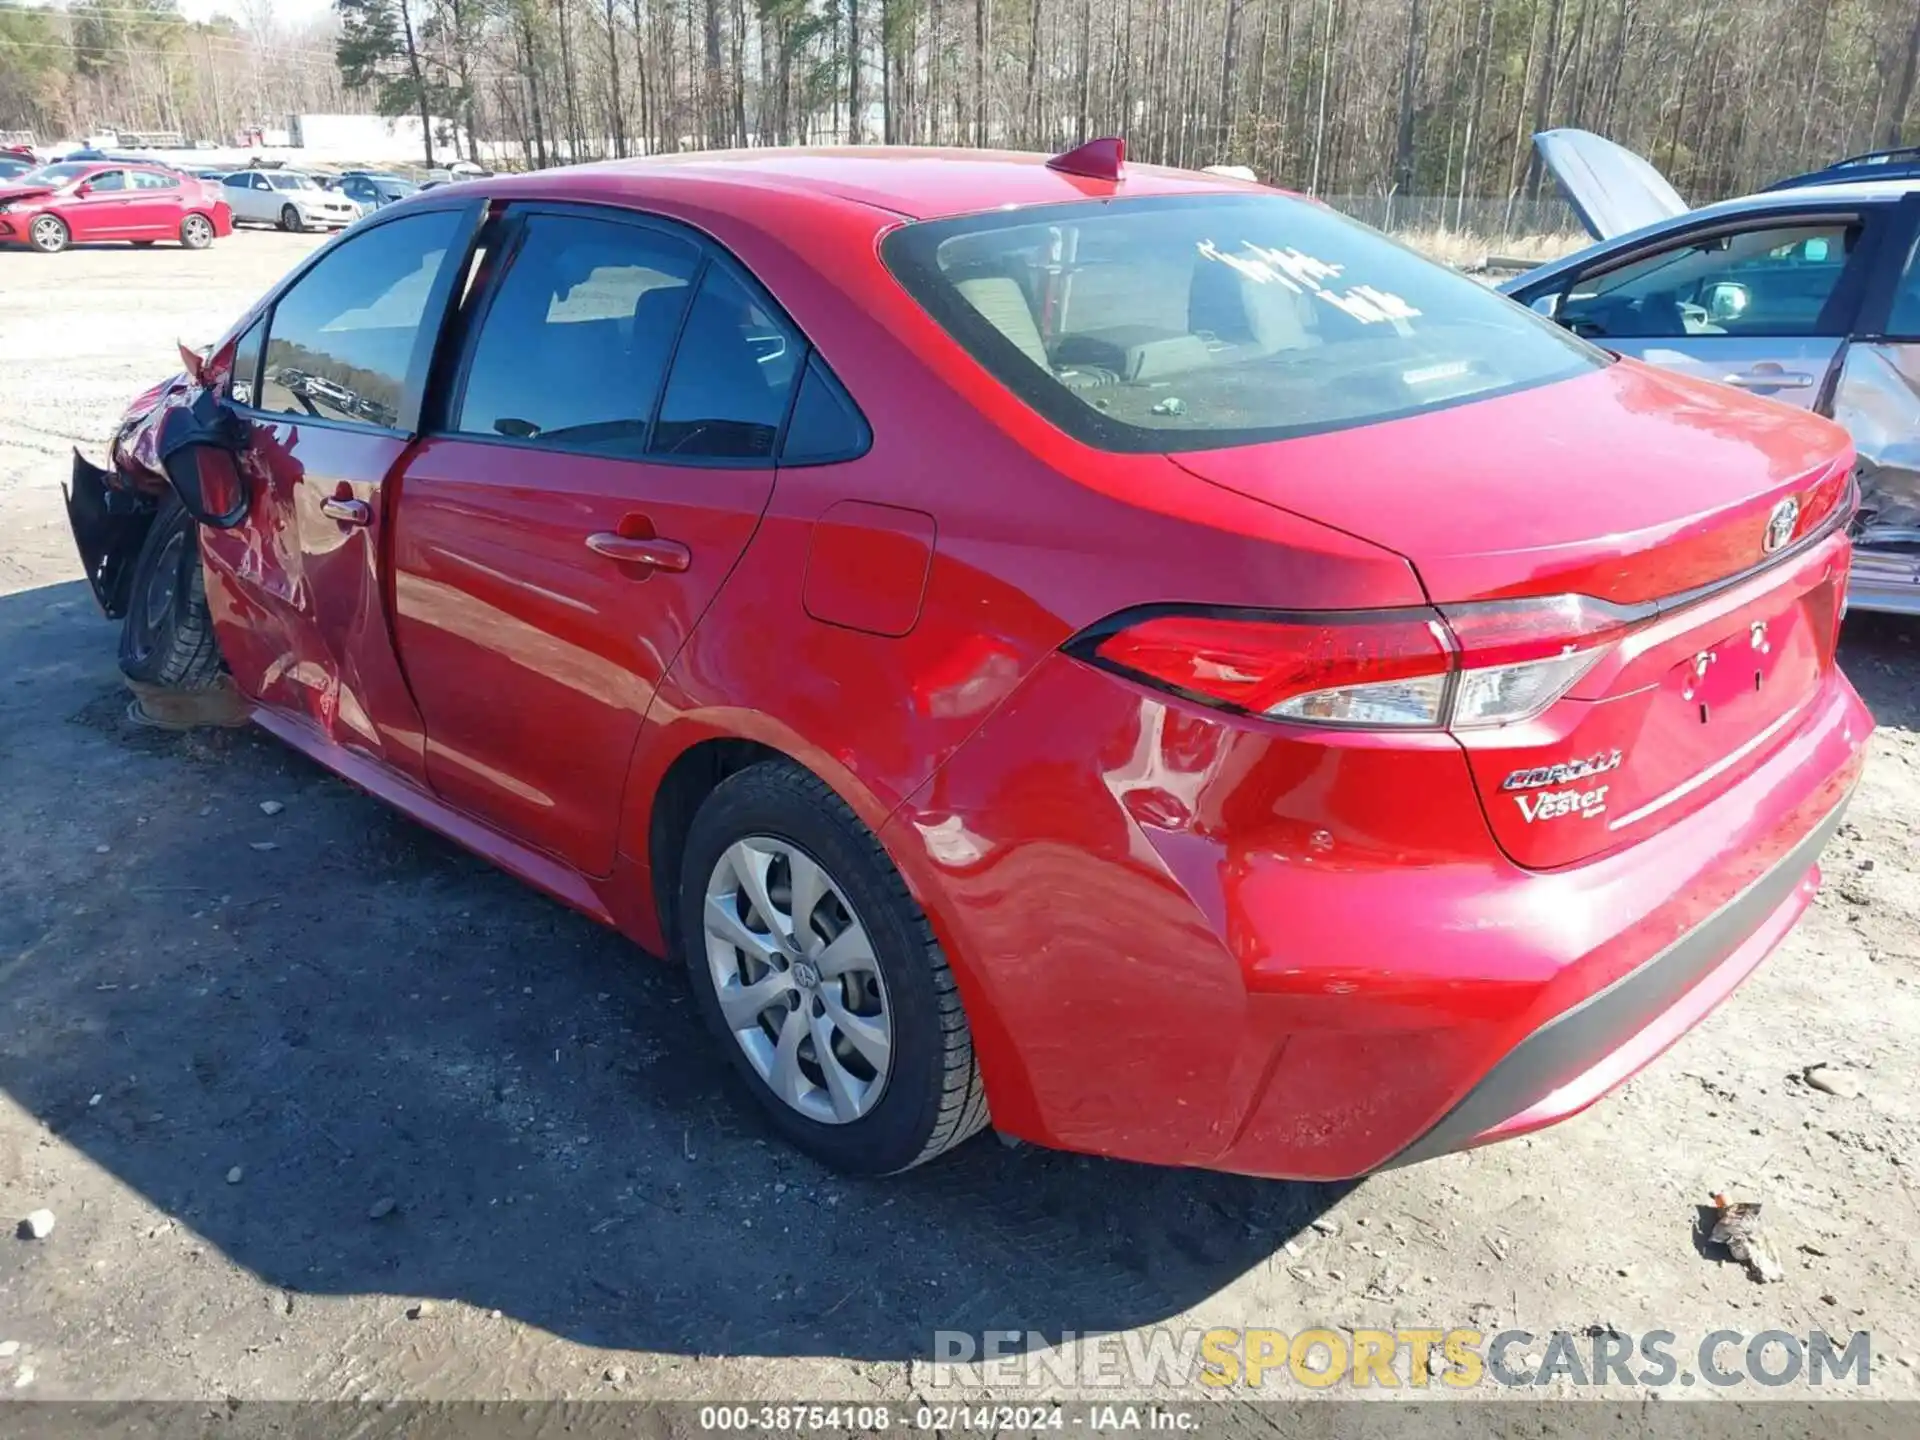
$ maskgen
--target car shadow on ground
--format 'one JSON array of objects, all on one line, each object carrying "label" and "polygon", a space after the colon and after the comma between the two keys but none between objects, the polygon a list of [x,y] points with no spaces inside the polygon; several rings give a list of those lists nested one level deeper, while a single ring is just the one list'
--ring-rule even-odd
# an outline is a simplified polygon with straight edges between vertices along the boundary
[{"label": "car shadow on ground", "polygon": [[385,1294],[467,1301],[591,1345],[694,1354],[831,1354],[872,1360],[930,1356],[936,1329],[1104,1332],[1168,1319],[1270,1258],[1345,1188],[1264,1182],[1002,1147],[989,1136],[905,1177],[861,1183],[831,1175],[783,1146],[759,1120],[700,1027],[682,976],[407,821],[254,731],[154,732],[131,723],[112,662],[113,636],[79,583],[0,597],[0,784],[12,837],[0,852],[0,1086],[56,1136],[269,1283],[293,1294]]}]

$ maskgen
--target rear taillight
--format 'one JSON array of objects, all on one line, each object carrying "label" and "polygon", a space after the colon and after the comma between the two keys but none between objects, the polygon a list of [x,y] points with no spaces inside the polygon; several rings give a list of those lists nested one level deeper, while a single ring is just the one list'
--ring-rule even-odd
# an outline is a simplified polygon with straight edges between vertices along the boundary
[{"label": "rear taillight", "polygon": [[1093,664],[1209,705],[1290,722],[1366,728],[1453,729],[1506,725],[1533,718],[1566,694],[1620,636],[1653,610],[1627,609],[1581,595],[1404,610],[1291,613],[1176,609],[1123,615],[1075,639],[1068,650]]}]

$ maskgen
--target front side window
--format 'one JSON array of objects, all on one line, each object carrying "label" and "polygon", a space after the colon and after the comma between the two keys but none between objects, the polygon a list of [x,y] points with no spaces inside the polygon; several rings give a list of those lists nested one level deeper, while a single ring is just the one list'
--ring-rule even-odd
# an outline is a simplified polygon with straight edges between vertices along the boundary
[{"label": "front side window", "polygon": [[114,170],[98,172],[86,179],[89,194],[121,192],[127,188],[126,172]]},{"label": "front side window", "polygon": [[701,255],[692,243],[658,231],[611,221],[537,214],[526,218],[524,236],[482,319],[453,427],[462,432],[614,455],[637,456],[644,451],[647,431]]},{"label": "front side window", "polygon": [[1575,333],[1599,340],[1727,336],[1790,337],[1838,333],[1837,320],[1829,314],[1830,303],[1860,237],[1858,222],[1834,221],[1769,227],[1694,239],[1612,270],[1575,281],[1560,302],[1555,317]]},{"label": "front side window", "polygon": [[1466,277],[1452,273],[1323,207],[1281,196],[1217,196],[1060,205],[906,225],[887,236],[882,256],[903,285],[960,344],[1023,400],[1076,438],[1113,451],[1169,452],[1253,443],[1387,419],[1518,390],[1595,369],[1606,357]]},{"label": "front side window", "polygon": [[423,326],[432,289],[447,253],[467,223],[462,212],[440,211],[414,215],[368,230],[337,245],[280,297],[270,318],[257,405],[261,410],[392,428],[398,425],[407,379],[423,347],[432,341]]},{"label": "front side window", "polygon": [[236,342],[230,375],[227,384],[227,395],[235,404],[245,407],[253,407],[258,391],[259,374],[267,323],[264,318],[255,322]]}]

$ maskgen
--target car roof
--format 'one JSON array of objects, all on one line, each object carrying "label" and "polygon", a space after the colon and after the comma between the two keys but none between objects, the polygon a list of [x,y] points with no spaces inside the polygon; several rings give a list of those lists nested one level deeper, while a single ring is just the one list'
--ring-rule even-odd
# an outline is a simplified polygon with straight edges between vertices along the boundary
[{"label": "car roof", "polygon": [[930,219],[1002,208],[1119,198],[1258,192],[1262,187],[1223,177],[1148,165],[1127,165],[1120,181],[1104,180],[1048,169],[1045,156],[1027,153],[909,147],[867,148],[834,147],[699,152],[588,165],[485,180],[489,194],[534,196],[563,189],[569,196],[612,201],[643,198],[686,183],[689,188],[738,190],[743,197],[774,191],[797,197],[815,196],[859,203],[911,219]]}]

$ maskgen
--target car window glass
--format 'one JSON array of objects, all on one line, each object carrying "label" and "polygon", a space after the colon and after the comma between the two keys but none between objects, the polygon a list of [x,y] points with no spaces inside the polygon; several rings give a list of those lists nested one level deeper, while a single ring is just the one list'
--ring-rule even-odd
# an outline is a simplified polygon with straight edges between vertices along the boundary
[{"label": "car window glass", "polygon": [[882,241],[884,262],[936,322],[1011,392],[1075,437],[1107,450],[1150,453],[1253,444],[1410,415],[1551,383],[1608,363],[1602,355],[1466,277],[1437,266],[1329,209],[1281,194],[1222,194],[1113,200],[999,210],[900,226]]},{"label": "car window glass", "polygon": [[394,427],[431,290],[446,252],[466,222],[459,212],[442,211],[416,215],[373,228],[336,246],[280,298],[270,318],[258,407],[263,410]]},{"label": "car window glass", "polygon": [[650,451],[662,456],[752,459],[771,458],[803,354],[799,338],[725,268],[710,266],[691,307],[662,402]]},{"label": "car window glass", "polygon": [[263,342],[266,334],[266,322],[264,318],[250,327],[236,343],[233,362],[227,385],[227,396],[238,405],[251,407],[255,403]]},{"label": "car window glass", "polygon": [[1903,339],[1920,339],[1920,239],[1916,239],[1893,299],[1886,327],[1888,336]]},{"label": "car window glass", "polygon": [[221,182],[224,186],[234,188],[247,188],[250,184],[250,177],[239,174],[229,175]]},{"label": "car window glass", "polygon": [[145,190],[160,190],[176,188],[179,181],[172,177],[152,172],[132,172],[130,177],[135,188]]},{"label": "car window glass", "polygon": [[835,380],[829,376],[817,358],[807,365],[782,444],[780,459],[782,465],[817,464],[854,458],[866,449],[871,435],[863,417]]},{"label": "car window glass", "polygon": [[639,455],[700,254],[692,244],[661,232],[621,223],[569,216],[533,215],[526,220],[524,237],[483,316],[454,427],[460,431],[619,455]]},{"label": "car window glass", "polygon": [[1822,316],[1859,238],[1858,223],[1818,222],[1722,234],[1686,242],[1602,274],[1574,281],[1555,317],[1575,333],[1594,339],[1731,336],[1803,336],[1823,333]]},{"label": "car window glass", "polygon": [[90,193],[118,192],[127,188],[125,171],[104,171],[88,177],[86,182]]}]

